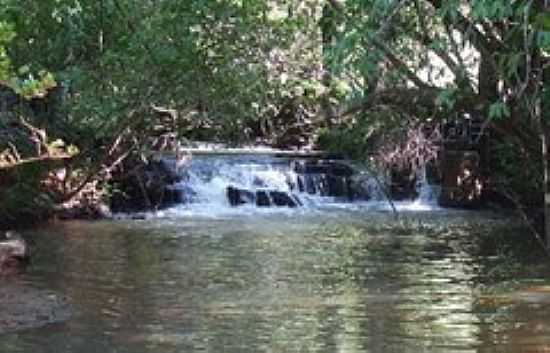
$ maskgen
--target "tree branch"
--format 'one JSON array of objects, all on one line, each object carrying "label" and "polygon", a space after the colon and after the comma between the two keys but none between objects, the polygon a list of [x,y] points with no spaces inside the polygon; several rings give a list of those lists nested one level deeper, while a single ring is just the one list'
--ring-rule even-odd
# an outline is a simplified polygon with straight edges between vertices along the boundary
[{"label": "tree branch", "polygon": [[340,1],[336,0],[328,0],[328,2],[334,9],[338,11],[342,11],[344,10],[344,6]]},{"label": "tree branch", "polygon": [[421,79],[410,69],[408,65],[399,58],[383,43],[374,37],[371,41],[373,45],[384,53],[384,54],[395,69],[401,70],[412,83],[419,88],[428,89],[432,87],[426,83]]},{"label": "tree branch", "polygon": [[[375,92],[364,99],[350,106],[339,114],[341,118],[362,111],[367,111],[381,105],[388,106],[400,111],[413,115],[425,115],[426,111],[435,112],[440,109],[440,104],[438,99],[443,90],[442,88],[431,87],[427,88],[395,87]],[[457,97],[454,106],[454,111],[466,112],[472,115],[478,115],[487,103],[478,94],[472,93]]]},{"label": "tree branch", "polygon": [[473,92],[474,90],[473,86],[466,74],[466,67],[462,66],[453,59],[449,54],[449,53],[441,48],[433,47],[429,47],[434,43],[433,39],[429,38],[427,34],[423,34],[416,32],[412,32],[411,35],[415,40],[426,47],[440,58],[454,75],[455,76],[455,80],[460,81],[465,80],[467,84],[468,89]]},{"label": "tree branch", "polygon": [[[457,9],[456,15],[456,19],[454,20],[447,16],[443,18],[445,24],[459,31],[465,39],[469,39],[469,42],[483,55],[487,57],[495,70],[498,68],[492,56],[502,48],[497,39],[492,37],[490,33],[485,34],[481,33],[477,27],[471,22]],[[429,3],[436,9],[440,10],[443,5],[442,0],[425,0]]]}]

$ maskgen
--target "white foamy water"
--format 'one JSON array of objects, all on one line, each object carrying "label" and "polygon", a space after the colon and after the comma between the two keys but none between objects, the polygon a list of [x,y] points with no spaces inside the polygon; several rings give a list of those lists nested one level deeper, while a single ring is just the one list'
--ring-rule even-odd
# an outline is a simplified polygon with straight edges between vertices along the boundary
[{"label": "white foamy water", "polygon": [[[436,189],[427,183],[425,171],[418,176],[418,191],[419,197],[415,200],[402,201],[390,203],[382,186],[380,180],[362,173],[360,174],[362,189],[370,198],[355,197],[351,200],[345,197],[336,197],[326,196],[326,177],[322,175],[308,175],[308,180],[304,179],[304,175],[296,173],[293,165],[297,159],[292,157],[276,157],[271,154],[232,154],[219,155],[199,155],[194,157],[183,173],[183,180],[172,187],[180,192],[184,201],[174,207],[151,214],[147,214],[146,217],[213,217],[240,216],[252,214],[282,214],[295,215],[314,212],[324,212],[328,210],[345,210],[390,211],[394,208],[398,211],[432,211],[438,209]],[[300,207],[260,207],[253,204],[245,204],[231,207],[227,194],[228,186],[241,190],[246,190],[252,193],[275,190],[283,192],[300,201]]]}]

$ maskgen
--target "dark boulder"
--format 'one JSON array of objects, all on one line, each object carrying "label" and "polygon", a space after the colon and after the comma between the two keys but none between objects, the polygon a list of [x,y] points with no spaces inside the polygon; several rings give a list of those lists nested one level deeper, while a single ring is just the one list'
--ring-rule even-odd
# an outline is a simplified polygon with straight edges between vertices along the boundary
[{"label": "dark boulder", "polygon": [[256,193],[256,205],[260,207],[267,207],[272,206],[271,203],[271,201],[267,190],[258,190]]},{"label": "dark boulder", "polygon": [[175,183],[181,180],[181,176],[177,172],[177,168],[175,164],[165,160],[161,159],[157,160],[151,160],[148,164],[146,168],[146,172],[153,174],[154,176],[159,175],[163,178],[165,182],[170,183]]},{"label": "dark boulder", "polygon": [[309,160],[305,161],[298,161],[294,163],[293,168],[296,173],[301,174],[325,174],[334,176],[345,177],[349,177],[353,175],[354,171],[352,167],[346,164],[341,162],[322,160]]},{"label": "dark boulder", "polygon": [[0,275],[7,275],[20,272],[28,262],[30,256],[30,252],[26,241],[17,233],[9,230],[0,241]]},{"label": "dark boulder", "polygon": [[353,193],[351,187],[350,188],[351,181],[348,177],[341,177],[333,175],[328,175],[325,180],[327,189],[326,191],[329,196],[337,197],[341,197],[350,199],[353,199]]},{"label": "dark boulder", "polygon": [[254,191],[256,192],[250,190],[237,188],[232,186],[228,186],[226,192],[229,203],[232,206],[237,206],[245,204],[253,204],[259,207],[269,207],[273,206],[284,207],[296,207],[301,206],[301,203],[297,197],[286,192],[277,190],[269,190],[265,189]]},{"label": "dark boulder", "polygon": [[127,173],[123,171],[114,175],[112,182],[116,191],[112,196],[110,206],[113,212],[136,212],[154,210],[165,208],[184,201],[188,195],[184,192],[172,186],[183,179],[175,166],[164,160],[156,160],[144,161],[135,159],[128,162],[131,172]]},{"label": "dark boulder", "polygon": [[480,206],[482,199],[482,194],[484,187],[484,182],[480,172],[480,157],[478,151],[445,151],[442,157],[441,165],[442,175],[441,193],[438,201],[441,206],[448,207],[461,207],[468,208]]},{"label": "dark boulder", "polygon": [[354,169],[350,166],[344,163],[332,162],[331,164],[330,171],[330,175],[334,176],[343,177],[351,177],[354,173]]},{"label": "dark boulder", "polygon": [[246,204],[254,203],[256,202],[256,198],[254,193],[248,190],[240,189],[232,186],[228,186],[226,192],[227,197],[230,205],[235,206]]},{"label": "dark boulder", "polygon": [[293,169],[298,175],[298,191],[310,194],[315,194],[321,196],[336,197],[351,200],[355,197],[351,184],[351,179],[354,174],[354,169],[345,163],[341,162],[326,160],[302,160],[293,163]]},{"label": "dark boulder", "polygon": [[365,201],[370,200],[373,196],[377,195],[380,189],[377,185],[373,184],[374,179],[368,175],[362,174],[358,174],[352,178],[349,185],[350,192],[354,200],[360,200]]},{"label": "dark boulder", "polygon": [[301,192],[305,192],[311,195],[315,194],[318,192],[317,187],[318,183],[316,179],[318,179],[317,177],[313,175],[308,174],[306,175],[298,175],[297,180],[298,191]]},{"label": "dark boulder", "polygon": [[276,206],[285,206],[295,208],[293,207],[301,206],[301,203],[298,198],[285,192],[281,191],[274,190],[269,192],[271,199]]},{"label": "dark boulder", "polygon": [[390,179],[389,192],[392,200],[400,201],[407,200],[413,200],[418,197],[417,184],[417,179],[415,174],[409,169],[403,169],[393,168],[390,172]]},{"label": "dark boulder", "polygon": [[190,186],[186,184],[181,184],[176,187],[171,186],[167,188],[167,201],[174,204],[179,203],[187,204],[195,202],[198,196],[196,191]]}]

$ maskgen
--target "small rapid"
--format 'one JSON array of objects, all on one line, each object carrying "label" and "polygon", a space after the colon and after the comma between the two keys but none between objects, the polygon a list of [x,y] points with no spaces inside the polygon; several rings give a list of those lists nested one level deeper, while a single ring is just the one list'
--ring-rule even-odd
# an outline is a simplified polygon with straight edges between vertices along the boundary
[{"label": "small rapid", "polygon": [[169,187],[179,195],[179,202],[169,209],[157,212],[156,216],[219,216],[258,213],[262,214],[281,213],[306,213],[336,209],[380,211],[432,211],[440,209],[437,204],[437,187],[428,183],[425,171],[420,172],[417,177],[415,198],[398,201],[390,201],[384,178],[375,176],[364,170],[352,167],[346,160],[323,159],[280,155],[265,152],[244,154],[206,154],[194,156],[180,173],[182,180]]}]

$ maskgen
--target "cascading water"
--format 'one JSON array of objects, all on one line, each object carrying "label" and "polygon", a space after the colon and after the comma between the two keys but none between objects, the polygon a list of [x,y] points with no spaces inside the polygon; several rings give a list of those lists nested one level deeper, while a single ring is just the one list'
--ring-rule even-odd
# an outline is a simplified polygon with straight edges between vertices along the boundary
[{"label": "cascading water", "polygon": [[440,186],[438,185],[431,184],[428,179],[427,176],[426,168],[422,168],[417,172],[416,177],[416,188],[418,195],[412,202],[404,203],[403,202],[399,204],[399,208],[403,210],[418,211],[433,210],[439,208],[438,203],[438,199],[440,191]]},{"label": "cascading water", "polygon": [[[231,213],[270,212],[300,212],[334,207],[341,208],[366,208],[378,210],[391,210],[386,193],[382,189],[382,182],[367,174],[355,173],[344,161],[328,161],[296,157],[277,157],[274,153],[250,154],[231,155],[215,154],[194,156],[189,164],[182,173],[182,181],[171,186],[180,194],[181,203],[166,212],[212,215]],[[403,201],[394,203],[397,209],[412,210],[430,210],[437,207],[434,188],[426,182],[426,175],[423,171],[418,177],[418,191],[419,197],[415,200]]]},{"label": "cascading water", "polygon": [[183,200],[189,204],[209,205],[215,207],[229,207],[230,203],[227,196],[227,188],[232,187],[241,190],[249,190],[254,191],[268,189],[273,189],[285,192],[290,192],[294,176],[291,170],[285,164],[270,158],[223,156],[195,157],[184,174],[183,181],[173,186],[182,192]]}]

